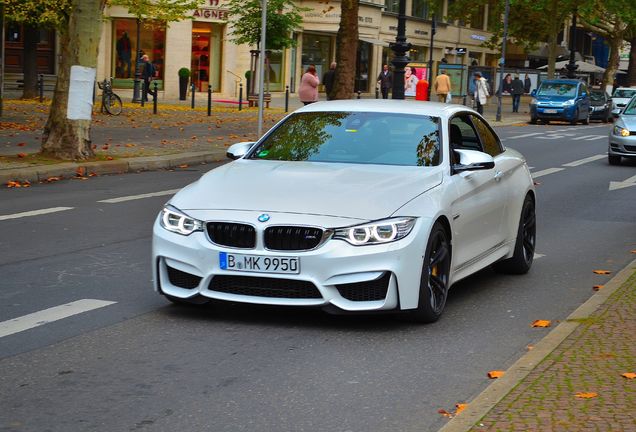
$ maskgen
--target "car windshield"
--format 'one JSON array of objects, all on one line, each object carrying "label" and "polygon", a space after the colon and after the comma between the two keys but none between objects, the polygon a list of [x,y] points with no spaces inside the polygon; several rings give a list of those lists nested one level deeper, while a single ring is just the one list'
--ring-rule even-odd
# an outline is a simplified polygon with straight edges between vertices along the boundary
[{"label": "car windshield", "polygon": [[603,92],[592,91],[590,94],[590,97],[592,101],[598,101],[603,102],[606,100],[605,93]]},{"label": "car windshield", "polygon": [[306,112],[291,115],[265,138],[249,155],[250,159],[349,163],[418,166],[434,166],[440,163],[439,117],[391,113],[363,112]]},{"label": "car windshield", "polygon": [[631,98],[635,93],[636,95],[636,89],[618,89],[614,92],[613,97],[616,98]]},{"label": "car windshield", "polygon": [[632,97],[632,98],[629,102],[625,108],[622,113],[624,115],[636,115],[636,97]]},{"label": "car windshield", "polygon": [[540,87],[537,94],[539,96],[564,96],[575,97],[577,88],[576,84],[564,83],[549,83],[543,82]]}]

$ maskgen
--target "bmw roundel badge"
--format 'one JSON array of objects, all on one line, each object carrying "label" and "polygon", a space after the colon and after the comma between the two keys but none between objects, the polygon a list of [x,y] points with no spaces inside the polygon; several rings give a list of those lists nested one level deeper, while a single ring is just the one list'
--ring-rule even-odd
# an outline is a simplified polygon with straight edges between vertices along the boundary
[{"label": "bmw roundel badge", "polygon": [[258,221],[261,222],[267,222],[270,218],[271,217],[267,214],[262,214],[258,216]]}]

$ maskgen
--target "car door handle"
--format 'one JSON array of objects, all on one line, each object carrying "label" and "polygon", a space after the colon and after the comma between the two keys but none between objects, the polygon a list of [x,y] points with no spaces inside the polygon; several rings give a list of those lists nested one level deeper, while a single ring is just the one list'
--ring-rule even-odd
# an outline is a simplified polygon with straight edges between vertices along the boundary
[{"label": "car door handle", "polygon": [[496,171],[494,177],[494,178],[496,181],[500,181],[504,174],[500,171]]}]

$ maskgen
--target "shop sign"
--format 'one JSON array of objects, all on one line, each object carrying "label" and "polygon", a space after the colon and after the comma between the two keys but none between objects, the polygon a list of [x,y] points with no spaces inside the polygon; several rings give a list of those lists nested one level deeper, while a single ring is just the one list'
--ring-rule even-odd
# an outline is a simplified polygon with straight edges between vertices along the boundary
[{"label": "shop sign", "polygon": [[469,37],[472,39],[482,41],[486,41],[487,39],[487,37],[482,35],[473,34]]},{"label": "shop sign", "polygon": [[193,12],[193,18],[199,18],[214,19],[227,21],[228,17],[228,12],[227,10],[207,8],[199,8]]}]

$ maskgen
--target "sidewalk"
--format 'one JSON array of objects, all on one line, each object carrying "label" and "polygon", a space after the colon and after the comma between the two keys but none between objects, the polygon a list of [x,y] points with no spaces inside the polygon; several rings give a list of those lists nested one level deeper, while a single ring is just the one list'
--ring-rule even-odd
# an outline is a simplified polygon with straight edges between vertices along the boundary
[{"label": "sidewalk", "polygon": [[[207,94],[195,94],[195,109],[191,109],[191,98],[185,101],[158,99],[158,114],[154,115],[152,103],[143,106],[131,103],[132,91],[119,91],[124,103],[122,115],[115,117],[96,112],[93,118],[91,133],[92,144],[97,156],[92,162],[61,162],[44,158],[39,155],[42,131],[48,115],[49,101],[5,99],[3,115],[0,119],[0,183],[5,184],[10,181],[29,182],[39,182],[58,177],[74,177],[78,170],[88,173],[107,174],[144,170],[169,169],[188,164],[208,163],[225,159],[226,147],[238,141],[256,141],[258,109],[245,106],[240,112],[237,104],[214,101],[212,115],[207,117]],[[486,106],[484,115],[495,127],[514,124],[527,124],[528,113],[512,113],[509,97],[502,108],[502,122],[496,122],[496,99]],[[265,131],[285,115],[285,93],[272,93],[270,108],[265,110],[264,123]],[[289,112],[303,106],[296,94],[291,94],[288,101]],[[462,102],[459,97],[453,102]]]},{"label": "sidewalk", "polygon": [[530,431],[562,431],[566,432],[595,431],[636,431],[636,259],[565,320],[561,323],[498,379],[472,401],[439,432]]}]

